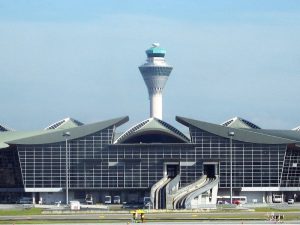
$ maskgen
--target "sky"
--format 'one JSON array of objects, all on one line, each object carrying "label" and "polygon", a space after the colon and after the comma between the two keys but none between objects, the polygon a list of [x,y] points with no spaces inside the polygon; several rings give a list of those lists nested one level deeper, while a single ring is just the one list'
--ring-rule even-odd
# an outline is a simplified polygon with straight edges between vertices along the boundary
[{"label": "sky", "polygon": [[55,122],[67,117],[72,117],[84,123],[90,123],[128,115],[131,121],[118,129],[123,130],[149,117],[149,107],[148,92],[138,69],[146,60],[145,50],[151,47],[151,43],[158,42],[167,51],[166,58],[167,62],[174,67],[163,93],[163,119],[181,130],[181,125],[174,120],[176,115],[219,124],[237,115],[263,128],[270,129],[291,129],[300,125],[300,96],[299,92],[300,76],[300,1],[296,0],[221,0],[208,1],[188,0],[6,0],[0,0],[0,110],[0,123],[16,130],[31,130],[42,129]]}]

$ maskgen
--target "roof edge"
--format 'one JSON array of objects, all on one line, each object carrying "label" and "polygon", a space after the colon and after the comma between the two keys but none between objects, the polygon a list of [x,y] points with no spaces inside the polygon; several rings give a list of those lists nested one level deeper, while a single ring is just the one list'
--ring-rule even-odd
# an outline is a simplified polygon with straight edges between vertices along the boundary
[{"label": "roof edge", "polygon": [[[159,132],[163,134],[166,134],[175,138],[179,139],[185,143],[189,143],[190,139],[187,137],[181,132],[176,128],[166,122],[159,119],[155,118],[152,117],[142,121],[139,123],[135,125],[130,128],[117,138],[114,142],[114,144],[121,143],[122,143],[131,138],[143,134],[151,132]],[[148,126],[149,124],[153,124],[153,122],[157,124],[159,126],[155,127]]]},{"label": "roof edge", "polygon": [[56,143],[65,141],[67,139],[62,135],[66,132],[69,132],[71,134],[68,138],[68,140],[71,140],[79,138],[102,130],[114,125],[117,127],[129,121],[129,117],[127,116],[123,116],[125,117],[121,117],[104,121],[93,123],[71,128],[54,130],[49,130],[49,132],[24,138],[18,139],[12,141],[4,142],[7,144],[21,144],[26,145],[45,144]]},{"label": "roof edge", "polygon": [[176,116],[176,121],[188,127],[193,126],[206,131],[213,134],[226,138],[229,138],[228,133],[232,131],[236,133],[235,134],[232,138],[234,140],[245,142],[263,144],[284,144],[297,143],[300,141],[277,136],[275,136],[271,134],[265,133],[262,132],[268,130],[258,129],[242,129],[227,127],[225,127],[221,125],[200,121],[179,116]]}]

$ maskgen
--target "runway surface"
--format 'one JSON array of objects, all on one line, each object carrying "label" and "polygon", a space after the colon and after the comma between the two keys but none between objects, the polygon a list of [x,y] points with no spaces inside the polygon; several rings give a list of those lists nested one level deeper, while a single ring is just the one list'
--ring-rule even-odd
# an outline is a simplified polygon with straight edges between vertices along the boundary
[{"label": "runway surface", "polygon": [[[276,224],[275,222],[267,221],[244,221],[246,222],[240,221],[219,221],[215,222],[147,222],[142,224],[157,225],[193,225],[197,224],[202,225],[223,225],[227,224],[229,225],[231,224],[236,225],[249,224],[261,225],[272,224]],[[75,223],[77,225],[96,225],[98,224],[103,225],[107,224],[108,225],[135,225],[139,223],[137,223],[117,222],[115,223]],[[299,224],[300,221],[288,221],[290,222],[276,223],[279,224],[292,225]],[[49,225],[68,225],[75,224],[73,223],[58,223],[60,224],[54,223],[56,224],[46,224]],[[13,225],[13,223],[9,223],[7,224],[3,224],[6,225]],[[27,224],[17,224],[20,225],[29,225]]]}]

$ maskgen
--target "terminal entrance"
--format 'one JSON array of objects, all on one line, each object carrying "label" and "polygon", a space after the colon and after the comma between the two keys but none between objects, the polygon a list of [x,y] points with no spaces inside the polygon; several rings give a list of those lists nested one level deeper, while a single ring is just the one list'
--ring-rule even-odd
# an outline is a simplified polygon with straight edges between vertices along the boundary
[{"label": "terminal entrance", "polygon": [[217,176],[217,172],[218,164],[216,163],[204,163],[203,166],[203,173],[205,176],[206,174],[208,178],[215,178],[216,174]]},{"label": "terminal entrance", "polygon": [[168,177],[171,178],[175,178],[179,173],[179,164],[166,164],[166,172]]},{"label": "terminal entrance", "polygon": [[[169,183],[173,182],[174,178],[179,174],[180,169],[179,162],[165,162],[164,165],[164,173],[163,171],[164,177],[162,182],[159,181],[155,191],[154,193],[155,193],[154,207],[157,209],[164,209],[166,208],[167,194],[166,195],[167,192],[166,187],[167,187]],[[179,178],[178,181],[176,182],[179,182]]]}]

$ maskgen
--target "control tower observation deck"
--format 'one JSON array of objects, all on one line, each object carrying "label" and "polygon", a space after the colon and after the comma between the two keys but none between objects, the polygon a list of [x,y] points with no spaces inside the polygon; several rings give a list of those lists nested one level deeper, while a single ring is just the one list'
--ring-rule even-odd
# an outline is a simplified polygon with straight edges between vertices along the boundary
[{"label": "control tower observation deck", "polygon": [[173,67],[166,63],[165,58],[166,50],[160,47],[158,43],[154,43],[150,49],[146,50],[147,58],[146,63],[140,66],[139,69],[142,75],[146,85],[148,89],[150,104],[150,118],[154,117],[162,120],[162,94],[164,87],[173,68]]}]

